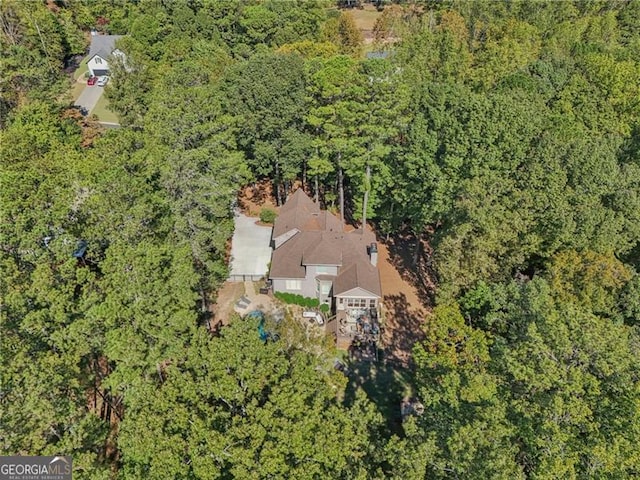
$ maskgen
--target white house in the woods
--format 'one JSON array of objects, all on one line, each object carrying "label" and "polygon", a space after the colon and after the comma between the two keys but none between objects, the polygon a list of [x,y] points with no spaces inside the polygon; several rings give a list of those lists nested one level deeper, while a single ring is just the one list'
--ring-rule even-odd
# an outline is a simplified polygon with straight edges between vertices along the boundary
[{"label": "white house in the woods", "polygon": [[115,44],[118,39],[123,37],[120,35],[92,35],[89,56],[87,64],[89,71],[92,76],[110,75],[109,62],[113,57],[124,56],[124,53],[116,48]]}]

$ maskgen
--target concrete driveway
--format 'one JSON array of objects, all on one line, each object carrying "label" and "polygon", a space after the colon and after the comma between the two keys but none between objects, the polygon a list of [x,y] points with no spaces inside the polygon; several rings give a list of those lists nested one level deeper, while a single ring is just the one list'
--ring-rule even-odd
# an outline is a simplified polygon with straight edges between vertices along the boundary
[{"label": "concrete driveway", "polygon": [[89,115],[96,105],[99,99],[104,91],[104,87],[100,87],[96,85],[90,86],[87,85],[82,92],[74,104],[86,110],[86,114]]},{"label": "concrete driveway", "polygon": [[270,243],[272,227],[260,226],[256,224],[257,218],[248,217],[242,214],[237,214],[234,219],[235,228],[232,240],[231,263],[231,268],[230,279],[238,281],[243,280],[242,276],[262,277],[268,272],[268,265],[271,260],[271,250]]}]

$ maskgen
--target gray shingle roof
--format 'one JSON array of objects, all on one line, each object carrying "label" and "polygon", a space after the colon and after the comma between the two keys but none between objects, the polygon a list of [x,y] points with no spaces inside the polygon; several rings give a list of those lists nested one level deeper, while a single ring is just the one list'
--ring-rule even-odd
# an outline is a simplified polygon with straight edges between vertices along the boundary
[{"label": "gray shingle roof", "polygon": [[338,295],[358,287],[366,290],[382,298],[382,294],[378,268],[371,264],[368,253],[368,248],[372,243],[376,241],[375,236],[371,231],[358,229],[351,232],[345,235],[345,240],[342,245],[343,263],[344,267],[340,269],[339,273],[334,284],[334,295]]},{"label": "gray shingle roof", "polygon": [[91,38],[91,42],[89,54],[89,59],[93,58],[95,55],[99,55],[102,59],[107,59],[115,49],[115,44],[118,39],[122,38],[122,35],[93,35]]}]

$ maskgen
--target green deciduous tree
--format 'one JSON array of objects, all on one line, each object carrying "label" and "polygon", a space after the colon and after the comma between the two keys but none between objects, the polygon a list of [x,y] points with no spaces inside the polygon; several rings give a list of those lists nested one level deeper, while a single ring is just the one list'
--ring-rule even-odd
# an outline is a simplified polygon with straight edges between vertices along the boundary
[{"label": "green deciduous tree", "polygon": [[342,54],[354,56],[358,57],[361,53],[363,44],[363,37],[354,20],[353,16],[349,12],[343,11],[335,16],[329,18],[322,27],[322,39],[332,42],[340,48]]},{"label": "green deciduous tree", "polygon": [[77,25],[71,20],[72,12],[70,6],[62,5],[50,8],[45,3],[28,3],[13,1],[7,1],[0,6],[0,70],[2,74],[0,85],[0,126],[4,126],[10,111],[32,99],[46,100],[61,97],[69,86],[61,72],[66,58],[74,54],[83,53],[86,44]]},{"label": "green deciduous tree", "polygon": [[256,56],[230,69],[224,80],[225,100],[225,109],[237,117],[238,128],[237,132],[238,144],[246,152],[248,164],[258,177],[268,176],[273,179],[276,186],[276,198],[279,205],[284,200],[283,184],[291,182],[301,174],[308,158],[312,140],[304,130],[305,96],[305,80],[302,58],[295,54],[270,53]]},{"label": "green deciduous tree", "polygon": [[594,315],[587,306],[564,301],[562,295],[556,295],[545,280],[541,278],[511,290],[511,296],[501,300],[480,316],[500,316],[507,320],[507,329],[487,342],[487,334],[466,325],[457,307],[439,306],[434,311],[433,323],[428,325],[426,339],[415,351],[417,366],[417,384],[426,411],[417,423],[423,446],[435,439],[441,447],[432,463],[427,464],[426,471],[434,477],[448,477],[452,474],[467,478],[547,478],[595,476],[618,476],[624,479],[637,473],[638,398],[637,385],[637,332],[631,328]]},{"label": "green deciduous tree", "polygon": [[436,307],[427,324],[425,341],[415,348],[416,372],[416,382],[420,399],[425,407],[425,413],[418,418],[418,428],[425,439],[420,443],[435,440],[439,451],[425,467],[425,475],[436,478],[449,478],[453,476],[468,478],[524,478],[522,468],[516,461],[517,448],[511,441],[514,429],[507,418],[507,403],[497,394],[501,381],[490,370],[489,340],[484,333],[466,325],[457,305]]},{"label": "green deciduous tree", "polygon": [[606,316],[615,317],[620,295],[622,289],[632,277],[633,273],[628,267],[611,255],[598,254],[588,251],[580,253],[573,251],[565,251],[555,255],[548,268],[548,272],[551,288],[561,301],[578,305],[594,313]]},{"label": "green deciduous tree", "polygon": [[189,357],[186,362],[169,366],[165,383],[148,389],[123,422],[120,437],[123,453],[123,467],[126,474],[155,478],[170,470],[172,475],[196,478],[221,478],[246,476],[304,478],[328,477],[369,478],[380,475],[378,470],[382,456],[377,456],[375,433],[381,426],[381,418],[364,398],[358,398],[351,409],[341,406],[336,397],[337,391],[344,388],[344,378],[310,353],[286,346],[283,341],[264,343],[259,338],[256,319],[237,320],[223,330],[220,339],[199,334],[192,339]]},{"label": "green deciduous tree", "polygon": [[613,325],[608,319],[598,318],[584,308],[556,300],[545,282],[539,280],[523,290],[522,303],[514,307],[508,341],[497,353],[497,367],[509,381],[512,398],[510,402],[511,416],[522,441],[521,461],[526,470],[542,478],[556,478],[564,475],[579,476],[633,476],[637,469],[638,454],[637,394],[633,372],[637,370],[637,339],[634,331],[625,326]]}]

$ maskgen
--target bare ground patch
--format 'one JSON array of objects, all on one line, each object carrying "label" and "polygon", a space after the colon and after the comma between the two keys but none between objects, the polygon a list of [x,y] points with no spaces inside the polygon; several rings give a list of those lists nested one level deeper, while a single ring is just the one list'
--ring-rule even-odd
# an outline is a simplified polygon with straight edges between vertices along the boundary
[{"label": "bare ground patch", "polygon": [[269,208],[277,212],[279,209],[275,204],[273,200],[273,189],[271,181],[267,180],[262,180],[254,184],[243,188],[238,197],[238,204],[241,210],[245,215],[253,217],[258,217],[262,208]]},{"label": "bare ground patch", "polygon": [[244,293],[244,286],[242,282],[225,282],[218,292],[216,302],[212,307],[213,319],[211,323],[212,330],[228,324],[232,315],[234,314],[234,304]]},{"label": "bare ground patch", "polygon": [[385,326],[383,341],[386,359],[404,365],[410,364],[413,345],[423,338],[423,328],[426,316],[432,307],[434,289],[433,274],[428,265],[428,246],[423,243],[417,264],[413,265],[413,254],[415,250],[415,237],[408,235],[398,235],[379,243],[379,266],[385,311]]}]

